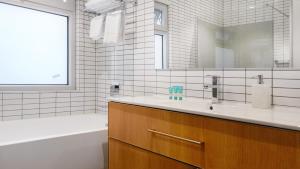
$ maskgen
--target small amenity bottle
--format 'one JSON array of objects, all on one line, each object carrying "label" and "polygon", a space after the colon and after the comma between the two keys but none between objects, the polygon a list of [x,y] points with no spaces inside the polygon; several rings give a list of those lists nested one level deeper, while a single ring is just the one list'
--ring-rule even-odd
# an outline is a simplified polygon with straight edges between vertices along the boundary
[{"label": "small amenity bottle", "polygon": [[173,91],[174,88],[173,87],[169,87],[169,100],[173,100],[173,96],[174,90]]},{"label": "small amenity bottle", "polygon": [[174,100],[178,100],[178,86],[173,86],[174,90]]},{"label": "small amenity bottle", "polygon": [[183,86],[179,86],[178,89],[178,100],[181,101],[183,100]]}]

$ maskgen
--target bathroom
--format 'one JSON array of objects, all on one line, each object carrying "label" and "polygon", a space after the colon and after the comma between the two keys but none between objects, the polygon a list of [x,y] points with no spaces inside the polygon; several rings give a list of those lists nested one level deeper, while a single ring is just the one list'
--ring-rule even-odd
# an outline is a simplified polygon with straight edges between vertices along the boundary
[{"label": "bathroom", "polygon": [[300,169],[300,23],[300,0],[0,0],[0,169],[174,169]]}]

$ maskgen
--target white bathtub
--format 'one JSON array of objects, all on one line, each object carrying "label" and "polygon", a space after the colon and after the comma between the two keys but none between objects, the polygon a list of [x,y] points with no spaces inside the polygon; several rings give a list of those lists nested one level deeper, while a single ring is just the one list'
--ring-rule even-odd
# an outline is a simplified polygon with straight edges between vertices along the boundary
[{"label": "white bathtub", "polygon": [[107,169],[107,116],[103,115],[89,114],[91,115],[82,115],[63,117],[58,117],[39,119],[22,120],[16,121],[0,122],[0,169]]}]

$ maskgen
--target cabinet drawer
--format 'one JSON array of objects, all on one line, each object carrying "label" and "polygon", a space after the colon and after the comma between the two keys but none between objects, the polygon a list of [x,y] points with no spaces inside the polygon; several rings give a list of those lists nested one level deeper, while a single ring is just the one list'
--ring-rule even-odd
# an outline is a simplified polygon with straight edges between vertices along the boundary
[{"label": "cabinet drawer", "polygon": [[196,169],[196,167],[186,164],[177,161],[145,150],[136,147],[110,138],[109,143],[109,169]]},{"label": "cabinet drawer", "polygon": [[203,122],[199,116],[190,115],[181,113],[176,113],[159,109],[140,107],[142,106],[136,106],[111,102],[109,105],[109,137],[116,139],[165,156],[202,168],[204,168],[204,147],[202,126]]},{"label": "cabinet drawer", "polygon": [[203,117],[204,125],[205,147],[206,169],[300,169],[300,138],[299,132],[250,124],[232,121]]}]

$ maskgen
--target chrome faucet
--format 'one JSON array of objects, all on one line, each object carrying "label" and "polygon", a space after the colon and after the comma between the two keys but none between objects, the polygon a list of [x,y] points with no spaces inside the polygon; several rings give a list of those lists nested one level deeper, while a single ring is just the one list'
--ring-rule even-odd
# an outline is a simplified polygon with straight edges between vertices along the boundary
[{"label": "chrome faucet", "polygon": [[212,79],[212,83],[210,84],[204,84],[204,89],[206,89],[211,88],[212,90],[212,104],[214,104],[219,103],[221,99],[220,88],[220,77],[218,76],[213,75],[209,75],[205,77],[211,77]]}]

